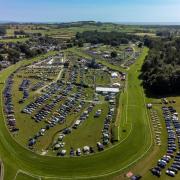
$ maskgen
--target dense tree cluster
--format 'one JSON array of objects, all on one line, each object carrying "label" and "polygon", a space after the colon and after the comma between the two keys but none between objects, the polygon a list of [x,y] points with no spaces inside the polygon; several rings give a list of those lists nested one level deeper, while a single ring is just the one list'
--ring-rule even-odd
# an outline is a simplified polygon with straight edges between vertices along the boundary
[{"label": "dense tree cluster", "polygon": [[100,66],[98,63],[96,63],[95,59],[91,59],[93,60],[87,62],[86,65],[88,67],[93,69],[97,69],[101,67]]},{"label": "dense tree cluster", "polygon": [[180,42],[180,38],[172,39],[173,38],[159,39],[154,40],[152,39],[147,39],[149,38],[145,39],[145,43],[150,49],[149,53],[142,67],[142,73],[143,83],[145,87],[151,90],[156,93],[176,93],[180,92]]},{"label": "dense tree cluster", "polygon": [[111,53],[111,57],[114,58],[116,58],[118,54],[117,53],[116,51],[112,51]]},{"label": "dense tree cluster", "polygon": [[46,51],[42,48],[31,49],[29,45],[26,43],[19,43],[13,44],[15,43],[10,43],[7,45],[6,43],[6,45],[1,47],[0,50],[0,54],[7,54],[7,58],[6,60],[12,63],[13,64],[14,64],[20,60],[20,56],[23,54],[24,54],[23,58],[30,58],[36,56],[36,55],[44,53]]},{"label": "dense tree cluster", "polygon": [[101,43],[114,46],[117,46],[121,44],[128,44],[130,40],[131,41],[133,42],[139,40],[139,37],[125,33],[117,32],[108,32],[90,31],[85,31],[81,33],[78,32],[76,35],[76,43],[80,46],[84,43],[88,43],[97,44]]},{"label": "dense tree cluster", "polygon": [[[13,64],[14,64],[20,60],[20,57],[27,58],[31,58],[36,56],[40,54],[46,53],[48,48],[54,46],[52,45],[57,45],[58,42],[55,40],[51,38],[47,37],[41,37],[37,38],[34,38],[30,39],[25,42],[21,42],[13,43],[12,42],[6,43],[0,43],[0,54],[6,54],[7,56],[7,60]],[[0,57],[1,60],[4,60],[2,59],[4,58]]]},{"label": "dense tree cluster", "polygon": [[[59,43],[60,42],[56,39],[46,36],[40,36],[40,37],[35,39],[35,42],[42,45],[58,45]],[[32,40],[33,42],[33,39]]]},{"label": "dense tree cluster", "polygon": [[171,32],[167,30],[168,31],[163,30],[165,31],[157,31],[156,34],[157,36],[164,37],[170,37],[171,36]]}]

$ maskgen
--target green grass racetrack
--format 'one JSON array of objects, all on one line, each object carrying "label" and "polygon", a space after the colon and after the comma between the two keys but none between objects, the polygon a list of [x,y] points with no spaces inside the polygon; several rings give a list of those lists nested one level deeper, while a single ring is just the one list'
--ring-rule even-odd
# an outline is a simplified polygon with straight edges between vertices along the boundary
[{"label": "green grass racetrack", "polygon": [[[26,149],[20,145],[14,140],[6,127],[3,112],[3,101],[2,93],[4,84],[0,84],[1,99],[0,110],[0,156],[4,166],[4,180],[13,180],[18,170],[25,172],[30,175],[39,177],[59,179],[71,179],[99,178],[107,176],[111,176],[134,164],[134,163],[142,158],[150,149],[152,145],[152,141],[151,128],[145,104],[144,92],[140,84],[141,82],[138,78],[140,69],[148,51],[145,47],[141,56],[128,72],[128,81],[127,92],[123,93],[124,99],[123,114],[120,121],[124,125],[119,127],[119,134],[121,135],[122,128],[127,127],[127,134],[124,139],[121,138],[120,142],[111,148],[106,150],[103,152],[88,156],[69,158],[71,157],[58,158],[38,155]],[[10,73],[20,65],[28,63],[28,61],[24,61],[12,66],[0,73],[0,81],[4,82]]]}]

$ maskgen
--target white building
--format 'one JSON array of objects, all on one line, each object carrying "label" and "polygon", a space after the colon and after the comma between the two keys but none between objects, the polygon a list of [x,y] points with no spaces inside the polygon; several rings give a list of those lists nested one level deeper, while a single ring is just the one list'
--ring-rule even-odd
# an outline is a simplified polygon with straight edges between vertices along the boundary
[{"label": "white building", "polygon": [[119,92],[119,88],[103,87],[96,87],[96,92],[110,93],[118,93]]},{"label": "white building", "polygon": [[111,75],[112,78],[118,78],[118,73],[116,72],[112,72]]},{"label": "white building", "polygon": [[115,83],[111,86],[115,87],[119,87],[120,88],[121,87],[120,83]]}]

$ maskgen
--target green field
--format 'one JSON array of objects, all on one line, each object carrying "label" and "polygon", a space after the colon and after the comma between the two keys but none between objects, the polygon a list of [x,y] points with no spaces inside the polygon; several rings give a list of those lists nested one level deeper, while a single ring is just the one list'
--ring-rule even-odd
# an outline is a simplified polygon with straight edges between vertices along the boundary
[{"label": "green field", "polygon": [[16,176],[15,180],[36,180],[39,178],[37,177],[33,177],[28,175],[21,172],[19,172]]},{"label": "green field", "polygon": [[[15,108],[16,125],[20,130],[16,133],[12,133],[15,140],[20,144],[26,148],[28,148],[28,142],[29,138],[34,136],[40,129],[45,127],[52,118],[54,114],[63,103],[65,103],[68,98],[75,93],[79,92],[78,86],[74,86],[70,94],[61,101],[57,103],[50,113],[47,115],[45,119],[40,122],[35,122],[32,118],[43,107],[48,104],[52,103],[53,99],[54,99],[60,94],[61,90],[54,94],[30,115],[21,112],[29,103],[34,102],[34,99],[38,97],[43,93],[47,92],[45,87],[43,92],[39,90],[35,91],[30,91],[31,87],[39,81],[39,79],[36,79],[37,75],[42,77],[41,81],[43,81],[45,86],[47,86],[53,82],[55,82],[59,73],[65,74],[64,78],[62,79],[62,75],[58,77],[60,80],[65,80],[71,83],[71,79],[69,79],[73,66],[76,65],[77,75],[76,82],[79,83],[83,82],[91,87],[82,89],[81,101],[85,100],[85,105],[77,112],[69,112],[65,123],[61,124],[58,124],[52,128],[48,129],[48,131],[42,136],[38,138],[37,143],[33,147],[33,151],[39,154],[49,155],[56,156],[59,149],[54,150],[55,143],[61,143],[58,140],[58,135],[63,132],[64,129],[73,125],[80,116],[90,105],[95,95],[94,82],[96,86],[107,86],[111,84],[111,79],[110,74],[101,69],[96,70],[90,69],[86,70],[83,74],[83,69],[78,66],[77,58],[75,54],[71,54],[71,56],[66,55],[68,59],[71,59],[70,67],[66,68],[61,67],[60,69],[56,67],[52,69],[44,68],[46,60],[40,62],[44,65],[43,68],[41,68],[35,65],[33,69],[32,66],[24,67],[18,70],[15,74],[13,79],[12,92],[12,101],[16,109]],[[69,153],[72,146],[75,151],[78,148],[82,148],[85,146],[89,146],[93,147],[95,151],[99,151],[98,150],[96,143],[101,142],[102,138],[102,131],[105,117],[107,116],[109,109],[109,104],[102,95],[98,95],[99,100],[99,104],[96,104],[86,121],[77,129],[73,130],[71,134],[65,137],[63,142],[65,145],[63,149],[67,150],[66,156],[69,156]],[[19,91],[19,87],[24,79],[28,79],[31,85],[28,87],[29,97],[22,103],[18,103],[23,97],[22,91]],[[100,109],[102,109],[102,113],[100,117],[94,118],[95,113]],[[65,89],[66,84],[62,85],[62,89]],[[47,78],[52,80],[45,81],[46,76]],[[113,144],[109,143],[108,148]],[[77,106],[81,103],[78,101]],[[83,139],[80,137],[84,137]]]},{"label": "green field", "polygon": [[23,42],[27,41],[29,38],[17,38],[13,39],[0,39],[0,42],[2,43],[6,43],[13,42],[11,43]]},{"label": "green field", "polygon": [[[81,178],[85,179],[96,178],[101,178],[115,175],[120,173],[120,172],[133,165],[147,154],[151,150],[153,142],[152,143],[152,138],[150,122],[145,104],[145,99],[143,90],[141,86],[141,82],[138,78],[140,69],[148,50],[145,48],[141,56],[128,72],[128,84],[126,90],[122,96],[123,101],[122,112],[119,129],[120,141],[115,146],[100,153],[97,153],[91,156],[88,156],[76,158],[58,158],[38,155],[24,148],[13,139],[6,128],[4,121],[0,121],[0,133],[1,141],[0,148],[1,158],[4,163],[5,169],[5,179],[11,179],[10,171],[15,172],[20,169],[36,176],[58,179],[59,178]],[[1,77],[5,80],[12,71],[21,65],[30,62],[28,61],[24,61],[10,67],[2,72]],[[2,93],[1,95],[1,109],[0,113],[1,119],[4,119],[2,108],[3,107],[2,100]],[[2,83],[0,86],[1,93],[3,89]],[[127,132],[123,132],[124,128]],[[71,172],[68,170],[71,169]]]},{"label": "green field", "polygon": [[[81,26],[67,27],[59,27],[55,25],[35,25],[31,24],[27,25],[12,25],[7,28],[6,36],[14,36],[14,31],[18,31],[22,30],[27,33],[33,34],[34,33],[40,33],[43,35],[47,35],[54,38],[59,39],[68,39],[72,37],[74,37],[77,32],[90,31],[94,31],[96,30],[104,32],[108,32],[112,31],[123,32],[131,34],[135,34],[139,36],[143,36],[145,35],[152,36],[154,37],[156,33],[156,29],[154,28],[147,28],[139,26],[134,26],[124,25],[109,23],[105,23],[99,26],[94,24],[86,24]],[[147,31],[145,34],[144,31]]]}]

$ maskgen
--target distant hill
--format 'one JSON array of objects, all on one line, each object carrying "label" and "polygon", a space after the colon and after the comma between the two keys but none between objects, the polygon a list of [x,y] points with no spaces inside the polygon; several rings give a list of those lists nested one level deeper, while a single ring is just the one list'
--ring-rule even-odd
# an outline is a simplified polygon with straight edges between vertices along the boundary
[{"label": "distant hill", "polygon": [[78,21],[76,22],[72,22],[62,23],[58,23],[56,24],[60,27],[80,27],[86,25],[94,25],[98,26],[99,25],[100,26],[104,24],[102,22],[90,21]]}]

